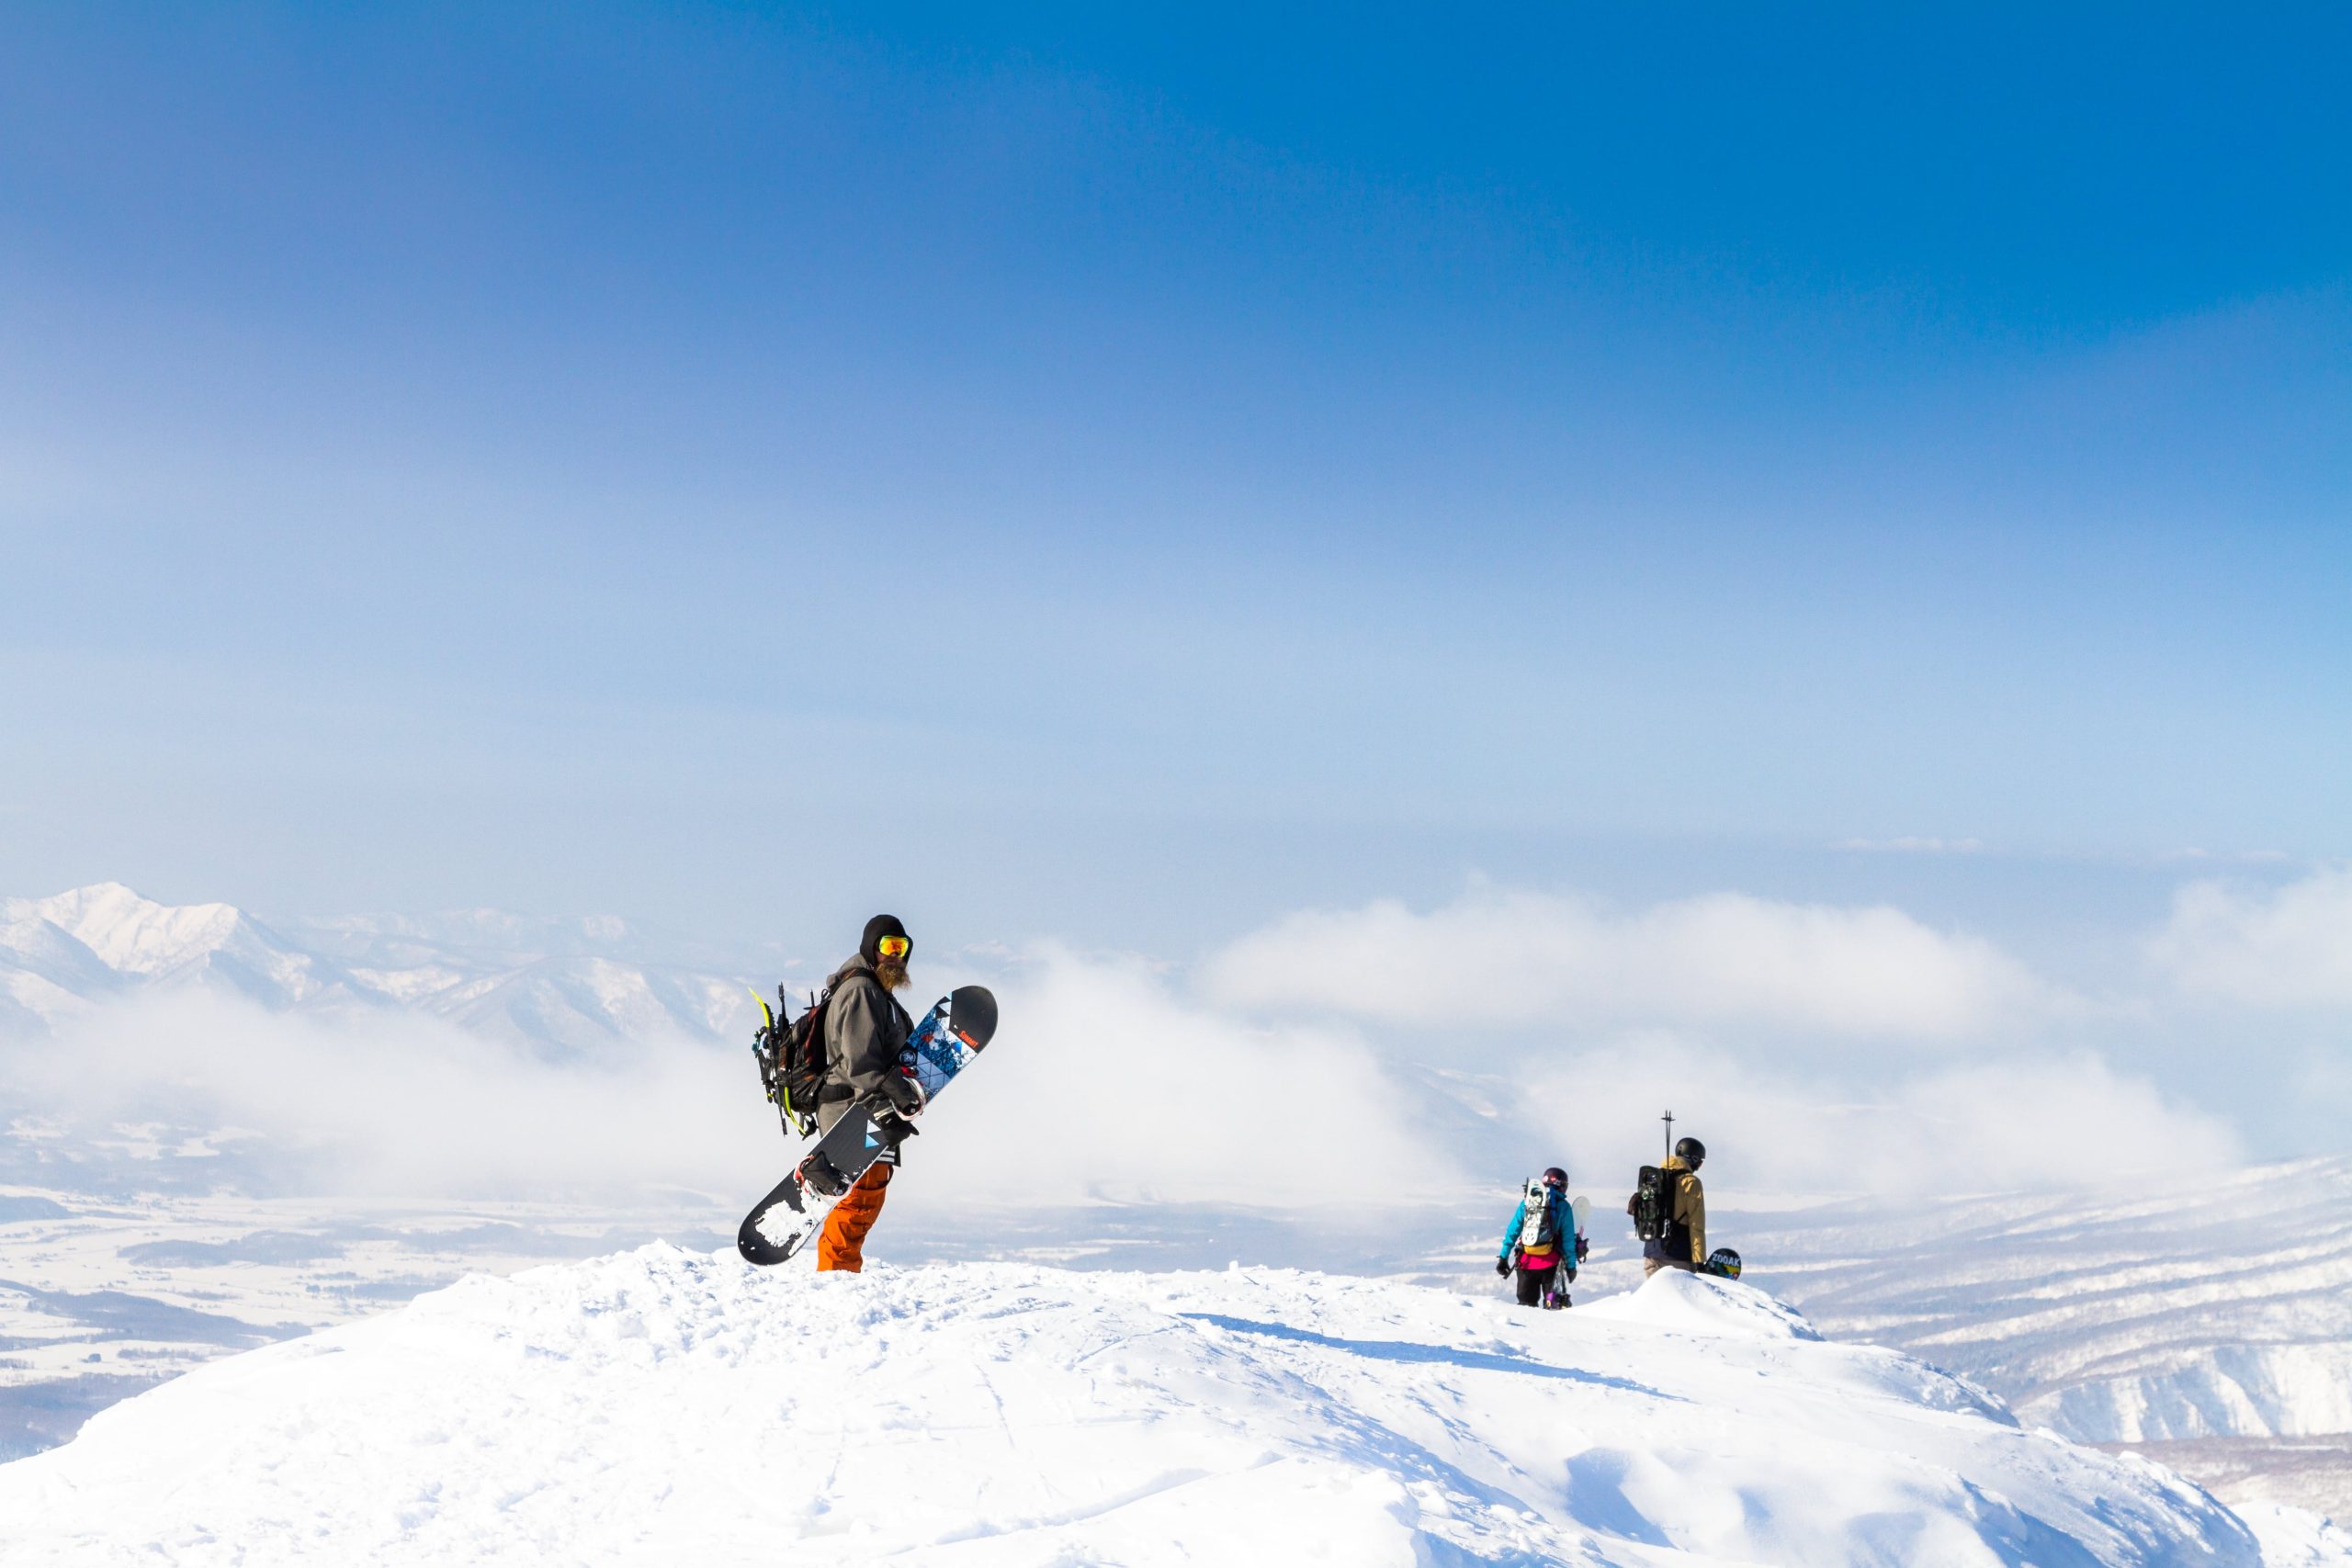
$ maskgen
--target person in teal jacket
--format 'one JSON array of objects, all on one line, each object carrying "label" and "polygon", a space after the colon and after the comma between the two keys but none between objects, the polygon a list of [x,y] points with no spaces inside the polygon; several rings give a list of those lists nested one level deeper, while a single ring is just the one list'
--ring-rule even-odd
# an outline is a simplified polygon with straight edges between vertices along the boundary
[{"label": "person in teal jacket", "polygon": [[1496,1269],[1498,1276],[1517,1275],[1517,1300],[1520,1305],[1552,1310],[1570,1305],[1567,1288],[1589,1247],[1585,1237],[1575,1233],[1573,1212],[1566,1192],[1566,1172],[1554,1166],[1531,1181],[1504,1234]]}]

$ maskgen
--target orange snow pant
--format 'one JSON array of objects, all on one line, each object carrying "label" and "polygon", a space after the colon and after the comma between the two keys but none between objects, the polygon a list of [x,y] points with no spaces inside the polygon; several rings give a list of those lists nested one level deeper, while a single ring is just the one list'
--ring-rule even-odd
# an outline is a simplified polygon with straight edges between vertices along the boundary
[{"label": "orange snow pant", "polygon": [[877,1163],[867,1169],[831,1211],[820,1235],[817,1268],[820,1271],[831,1270],[862,1271],[864,1240],[876,1220],[884,1203],[892,1167]]}]

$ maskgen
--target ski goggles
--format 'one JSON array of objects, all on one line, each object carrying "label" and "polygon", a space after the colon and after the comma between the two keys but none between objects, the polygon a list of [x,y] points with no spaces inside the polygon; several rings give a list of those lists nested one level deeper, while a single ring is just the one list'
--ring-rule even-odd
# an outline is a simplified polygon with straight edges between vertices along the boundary
[{"label": "ski goggles", "polygon": [[882,936],[877,942],[877,951],[880,956],[886,958],[904,958],[910,951],[910,939],[906,936]]}]

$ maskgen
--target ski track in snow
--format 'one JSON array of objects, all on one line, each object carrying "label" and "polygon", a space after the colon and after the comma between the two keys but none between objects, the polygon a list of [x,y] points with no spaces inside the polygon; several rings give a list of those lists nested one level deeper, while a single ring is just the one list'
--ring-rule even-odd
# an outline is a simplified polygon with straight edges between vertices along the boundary
[{"label": "ski track in snow", "polygon": [[663,1245],[500,1279],[475,1275],[394,1313],[219,1361],[100,1414],[68,1446],[0,1468],[0,1562],[94,1563],[395,1562],[1128,1564],[1282,1562],[1379,1564],[1908,1563],[2345,1568],[2352,1540],[2290,1509],[2259,1517],[2271,1554],[2236,1517],[2166,1470],[2027,1431],[1983,1391],[1890,1350],[1822,1342],[1797,1314],[1750,1287],[1668,1273],[1632,1294],[1552,1315],[1399,1283],[1273,1270],[1152,1275],[976,1263],[846,1276],[770,1270]]}]

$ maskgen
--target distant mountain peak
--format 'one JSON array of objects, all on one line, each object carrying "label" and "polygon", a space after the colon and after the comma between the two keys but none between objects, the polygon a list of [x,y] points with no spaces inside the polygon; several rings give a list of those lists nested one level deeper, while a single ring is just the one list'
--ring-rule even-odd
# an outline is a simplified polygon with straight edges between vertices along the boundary
[{"label": "distant mountain peak", "polygon": [[432,1013],[481,1032],[568,1052],[673,1032],[711,1039],[745,1029],[744,979],[729,956],[684,951],[611,916],[536,917],[483,908],[424,915],[354,916],[274,928],[228,902],[170,906],[107,880],[42,898],[0,898],[0,1025],[38,1027],[104,999],[154,987],[223,989],[274,1010],[390,1007]]},{"label": "distant mountain peak", "polygon": [[233,941],[241,932],[258,930],[243,910],[221,902],[175,907],[151,900],[119,882],[103,882],[29,902],[30,912],[75,938],[118,973],[153,976],[179,969]]}]

